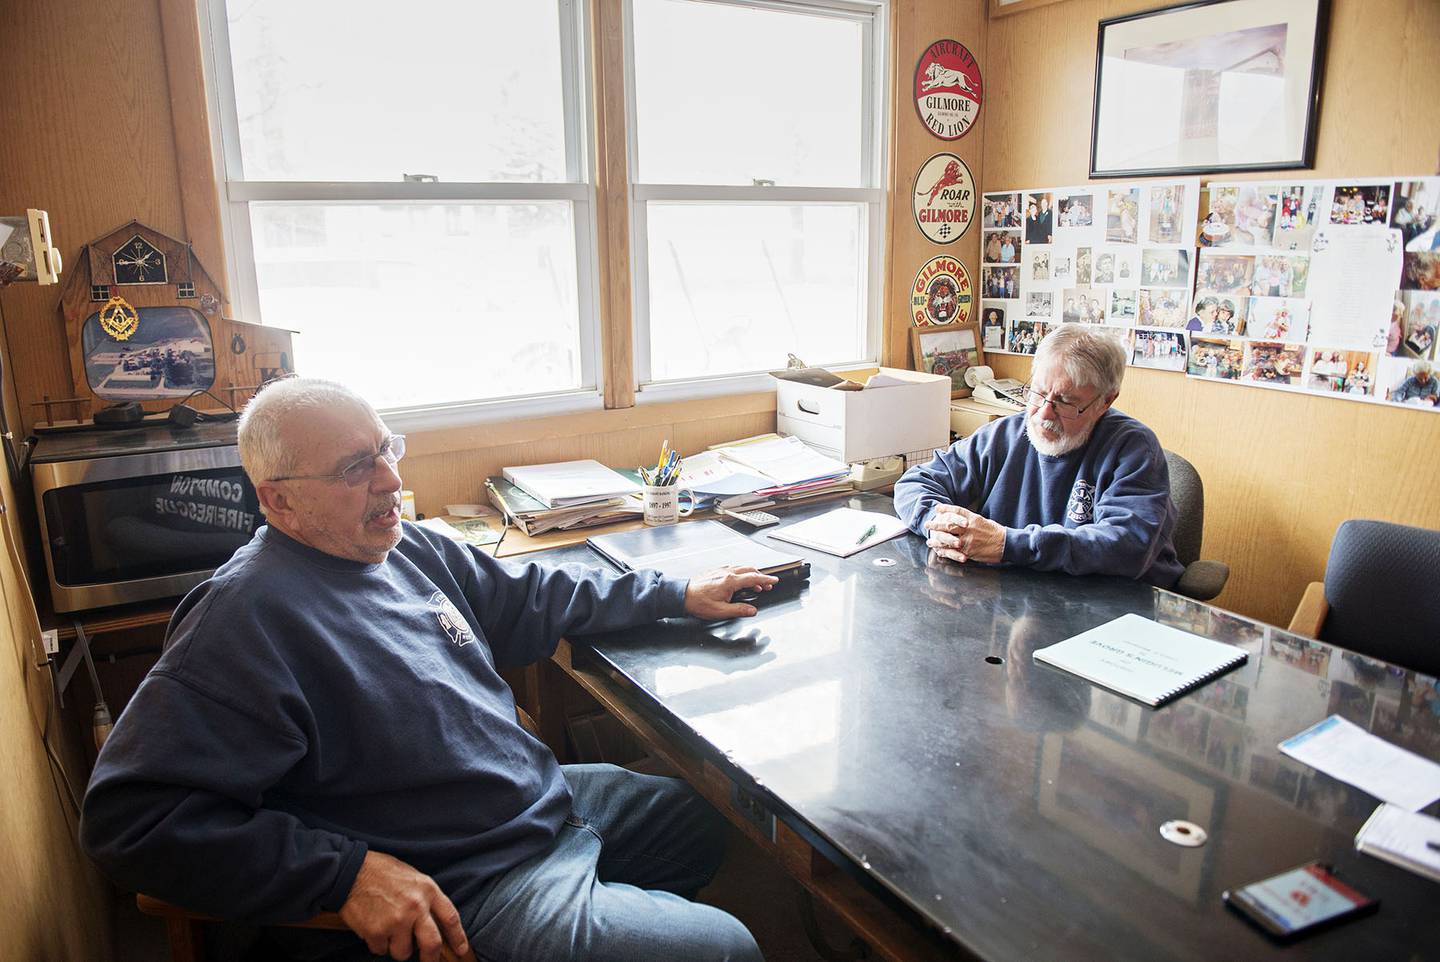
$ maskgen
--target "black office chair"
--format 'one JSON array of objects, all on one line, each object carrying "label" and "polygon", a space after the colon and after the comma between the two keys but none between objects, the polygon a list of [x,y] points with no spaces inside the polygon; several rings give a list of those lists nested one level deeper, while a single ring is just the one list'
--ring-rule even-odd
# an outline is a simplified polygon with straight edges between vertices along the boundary
[{"label": "black office chair", "polygon": [[1173,539],[1178,557],[1185,568],[1173,590],[1196,600],[1207,601],[1217,596],[1224,588],[1230,573],[1229,565],[1219,561],[1200,559],[1204,514],[1204,499],[1203,484],[1195,468],[1182,456],[1166,450],[1171,496],[1179,513]]},{"label": "black office chair", "polygon": [[1350,519],[1342,523],[1334,536],[1323,582],[1310,583],[1289,627],[1292,632],[1330,642],[1363,654],[1431,675],[1440,675],[1440,597],[1434,590],[1435,571],[1440,570],[1440,531],[1373,520]]}]

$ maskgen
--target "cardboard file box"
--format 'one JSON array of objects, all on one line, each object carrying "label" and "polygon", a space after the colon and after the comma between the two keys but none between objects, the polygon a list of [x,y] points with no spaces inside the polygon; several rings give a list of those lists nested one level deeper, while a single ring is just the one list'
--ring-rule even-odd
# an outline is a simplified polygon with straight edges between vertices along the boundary
[{"label": "cardboard file box", "polygon": [[949,439],[949,409],[951,385],[950,377],[900,369],[881,368],[877,370],[904,383],[861,390],[854,389],[855,382],[862,383],[877,369],[846,373],[853,386],[824,387],[777,378],[777,433],[794,436],[823,453],[843,461],[851,462],[947,446]]}]

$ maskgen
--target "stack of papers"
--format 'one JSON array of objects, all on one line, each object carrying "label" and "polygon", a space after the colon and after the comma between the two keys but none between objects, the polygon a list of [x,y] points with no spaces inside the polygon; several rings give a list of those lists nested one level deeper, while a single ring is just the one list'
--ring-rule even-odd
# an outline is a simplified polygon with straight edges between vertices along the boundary
[{"label": "stack of papers", "polygon": [[644,512],[641,499],[630,497],[613,497],[571,506],[551,508],[502,477],[486,478],[485,485],[490,502],[527,535],[534,536],[553,530],[563,530],[588,527],[632,518]]},{"label": "stack of papers", "polygon": [[728,462],[732,475],[742,475],[750,479],[764,479],[765,485],[752,489],[755,495],[771,501],[795,500],[852,489],[849,464],[819,453],[796,437],[771,435],[711,449],[724,462]]},{"label": "stack of papers", "polygon": [[640,493],[640,485],[594,460],[580,460],[557,463],[503,468],[503,478],[550,509],[588,504]]}]

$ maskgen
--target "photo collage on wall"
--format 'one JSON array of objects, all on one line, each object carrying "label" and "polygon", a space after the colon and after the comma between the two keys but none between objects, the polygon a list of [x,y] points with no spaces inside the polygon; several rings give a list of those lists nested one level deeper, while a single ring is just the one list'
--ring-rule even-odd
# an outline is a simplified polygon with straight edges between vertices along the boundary
[{"label": "photo collage on wall", "polygon": [[1101,325],[1122,340],[1134,365],[1183,372],[1188,349],[1185,331],[1193,273],[1192,250],[1199,204],[1199,178],[1180,178],[1175,180],[1112,183],[982,194],[981,321],[985,350],[1030,355],[1050,329],[1065,322]]},{"label": "photo collage on wall", "polygon": [[1191,334],[1187,374],[1197,377],[1433,409],[1440,405],[1440,387],[1433,371],[1440,311],[1440,177],[1394,179],[1354,178],[1319,181],[1210,183],[1207,212],[1198,226],[1196,283],[1184,326]]}]

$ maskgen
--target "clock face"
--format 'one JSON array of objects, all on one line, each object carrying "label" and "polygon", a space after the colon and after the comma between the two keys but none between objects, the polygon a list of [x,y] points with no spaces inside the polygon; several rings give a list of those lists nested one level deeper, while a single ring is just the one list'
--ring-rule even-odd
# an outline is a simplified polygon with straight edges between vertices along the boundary
[{"label": "clock face", "polygon": [[111,255],[116,284],[167,284],[168,274],[164,254],[137,233]]}]

